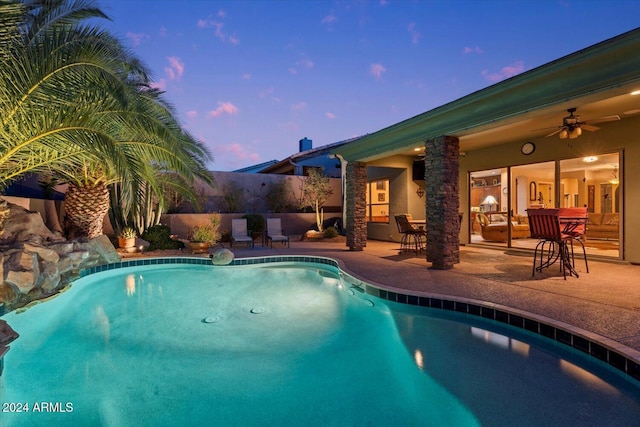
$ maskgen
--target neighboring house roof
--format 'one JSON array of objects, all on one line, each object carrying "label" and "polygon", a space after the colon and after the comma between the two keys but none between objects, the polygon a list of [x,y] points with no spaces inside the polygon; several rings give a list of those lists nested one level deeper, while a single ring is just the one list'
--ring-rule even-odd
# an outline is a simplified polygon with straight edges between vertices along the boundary
[{"label": "neighboring house roof", "polygon": [[620,115],[623,119],[630,116],[623,114],[638,114],[637,98],[627,94],[636,89],[640,79],[640,27],[528,71],[429,111],[360,138],[348,144],[334,148],[331,153],[341,155],[346,161],[370,161],[396,154],[410,154],[414,147],[424,147],[424,140],[445,135],[459,137],[461,151],[505,143],[518,138],[531,138],[544,136],[550,132],[549,128],[557,127],[567,113],[567,108],[577,107],[581,120],[588,121],[612,115]]},{"label": "neighboring house roof", "polygon": [[[39,176],[35,174],[30,174],[14,181],[6,188],[1,193],[6,196],[19,197],[35,199],[46,199],[44,192],[39,183]],[[51,199],[56,200],[64,200],[64,194],[58,191],[54,190]]]},{"label": "neighboring house roof", "polygon": [[232,172],[247,173],[256,173],[265,168],[278,163],[278,160],[273,160],[267,161],[262,163],[235,170]]},{"label": "neighboring house roof", "polygon": [[294,168],[293,164],[310,159],[329,155],[332,151],[334,149],[356,140],[361,137],[352,138],[311,149],[296,153],[274,164],[268,166],[259,171],[259,173],[282,173],[283,169],[292,169]]}]

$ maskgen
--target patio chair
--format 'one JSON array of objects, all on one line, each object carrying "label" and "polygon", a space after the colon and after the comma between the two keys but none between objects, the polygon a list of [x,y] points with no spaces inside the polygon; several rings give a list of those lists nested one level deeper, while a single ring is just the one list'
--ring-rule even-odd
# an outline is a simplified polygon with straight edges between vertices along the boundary
[{"label": "patio chair", "polygon": [[408,218],[408,213],[394,216],[399,233],[402,233],[400,252],[414,249],[417,255],[424,247],[423,236],[426,236],[426,231],[421,228],[417,228],[413,227]]},{"label": "patio chair", "polygon": [[[569,252],[567,243],[571,241],[572,237],[561,232],[559,209],[528,209],[527,212],[529,220],[529,225],[532,238],[537,238],[539,241],[534,250],[534,259],[532,273],[533,277],[536,271],[540,272],[545,268],[549,267],[559,260],[562,273],[565,280],[566,280],[567,269],[572,276],[579,277],[574,268],[573,251]],[[535,266],[538,260],[538,251],[539,253],[539,265]]]},{"label": "patio chair", "polygon": [[280,242],[284,245],[286,243],[288,248],[290,247],[289,236],[285,235],[282,229],[281,220],[280,218],[267,218],[267,239],[270,244],[270,247],[273,247],[273,241]]},{"label": "patio chair", "polygon": [[254,243],[251,231],[247,227],[247,218],[241,218],[239,219],[232,219],[232,227],[231,246],[232,248],[235,242],[247,243],[247,247],[248,246],[254,247]]},{"label": "patio chair", "polygon": [[571,238],[571,256],[573,261],[573,241],[577,242],[582,246],[584,259],[587,273],[589,272],[587,257],[584,243],[586,239],[586,232],[588,217],[588,212],[586,207],[573,207],[571,208],[559,208],[559,214],[561,226],[563,225],[562,233],[565,234]]}]

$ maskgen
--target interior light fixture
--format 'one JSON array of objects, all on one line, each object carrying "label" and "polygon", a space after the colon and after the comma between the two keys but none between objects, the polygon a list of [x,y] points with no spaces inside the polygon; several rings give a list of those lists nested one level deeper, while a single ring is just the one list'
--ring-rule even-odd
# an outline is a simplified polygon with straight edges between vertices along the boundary
[{"label": "interior light fixture", "polygon": [[614,168],[612,172],[612,178],[608,181],[612,184],[615,185],[619,184],[618,171],[618,170],[617,166],[614,166]]},{"label": "interior light fixture", "polygon": [[482,201],[481,205],[489,205],[489,209],[491,212],[493,205],[498,205],[498,202],[494,196],[493,195],[489,195]]},{"label": "interior light fixture", "polygon": [[592,163],[598,160],[598,157],[596,156],[588,156],[583,158],[583,161],[587,163]]},{"label": "interior light fixture", "polygon": [[580,127],[575,127],[568,132],[568,135],[569,139],[575,139],[579,137],[582,133],[582,131]]},{"label": "interior light fixture", "polygon": [[565,129],[563,129],[559,134],[559,138],[562,139],[567,139],[568,137],[568,131]]},{"label": "interior light fixture", "polygon": [[634,91],[633,91],[629,94],[634,95],[640,95],[640,90],[636,90]]}]

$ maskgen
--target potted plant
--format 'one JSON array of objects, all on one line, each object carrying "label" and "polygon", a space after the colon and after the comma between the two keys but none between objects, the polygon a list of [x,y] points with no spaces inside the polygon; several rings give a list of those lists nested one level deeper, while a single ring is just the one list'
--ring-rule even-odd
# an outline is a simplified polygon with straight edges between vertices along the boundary
[{"label": "potted plant", "polygon": [[120,232],[118,236],[118,242],[120,248],[131,248],[135,246],[136,232],[133,228],[129,227],[124,227]]},{"label": "potted plant", "polygon": [[212,214],[209,219],[209,222],[192,227],[189,233],[189,245],[192,253],[203,253],[208,252],[209,248],[214,245],[220,240],[221,236],[218,230],[220,225],[220,214]]}]

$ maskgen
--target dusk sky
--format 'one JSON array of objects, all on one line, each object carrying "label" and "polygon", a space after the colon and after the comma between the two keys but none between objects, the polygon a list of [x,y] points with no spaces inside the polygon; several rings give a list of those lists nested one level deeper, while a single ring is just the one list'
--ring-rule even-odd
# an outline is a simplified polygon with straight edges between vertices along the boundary
[{"label": "dusk sky", "polygon": [[210,170],[229,171],[274,159],[279,161],[298,151],[298,140],[308,136],[316,147],[371,133],[503,80],[637,27],[640,20],[640,1],[593,0],[457,1],[367,0],[320,1],[288,0],[215,1],[201,0],[98,0],[98,5],[114,20],[101,22],[118,36],[152,69],[155,85],[165,91],[185,129],[208,146],[214,157]]}]

